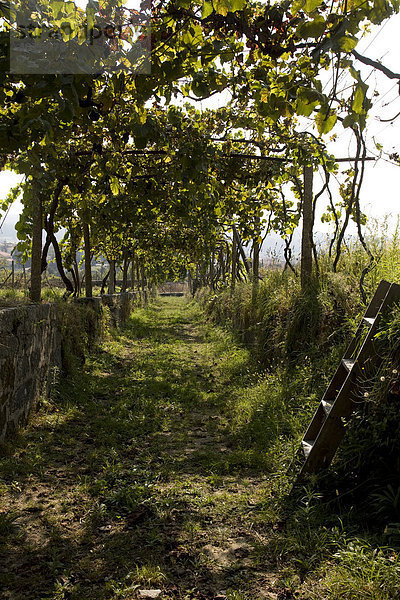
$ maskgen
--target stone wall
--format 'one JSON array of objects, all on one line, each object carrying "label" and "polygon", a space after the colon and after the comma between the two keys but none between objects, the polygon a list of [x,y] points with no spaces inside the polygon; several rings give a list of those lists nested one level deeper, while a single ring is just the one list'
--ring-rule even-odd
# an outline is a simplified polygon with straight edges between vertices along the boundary
[{"label": "stone wall", "polygon": [[6,435],[15,431],[17,427],[26,424],[30,412],[41,395],[46,393],[55,367],[59,368],[61,364],[61,338],[56,305],[42,304],[3,309],[0,313],[0,441],[4,440]]},{"label": "stone wall", "polygon": [[[17,428],[26,424],[30,413],[34,408],[40,397],[47,394],[56,371],[62,368],[62,342],[61,311],[56,304],[42,304],[0,309],[0,443],[6,436],[15,432]],[[90,335],[92,343],[98,341],[101,334],[102,326],[103,306],[108,306],[113,326],[121,325],[128,317],[134,306],[144,300],[134,293],[126,293],[110,296],[108,295],[91,299],[77,299],[73,301],[94,307]]]},{"label": "stone wall", "polygon": [[109,308],[113,326],[118,326],[126,321],[130,314],[135,304],[145,304],[148,296],[144,297],[136,292],[124,292],[117,295],[104,295],[100,297],[101,303]]}]

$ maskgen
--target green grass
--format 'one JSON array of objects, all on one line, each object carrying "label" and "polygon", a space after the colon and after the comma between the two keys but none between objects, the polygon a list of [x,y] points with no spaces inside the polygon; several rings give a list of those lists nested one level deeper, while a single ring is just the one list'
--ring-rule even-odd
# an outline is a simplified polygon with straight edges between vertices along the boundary
[{"label": "green grass", "polygon": [[[132,600],[140,589],[161,588],[165,599],[209,599],[221,594],[232,600],[299,597],[332,600],[339,597],[342,584],[348,598],[375,598],[388,600],[397,594],[397,552],[391,549],[374,551],[385,537],[377,531],[363,527],[357,496],[345,496],[334,475],[319,490],[304,488],[297,496],[289,495],[290,485],[286,472],[305,426],[325,386],[340,349],[336,347],[304,358],[299,364],[281,359],[264,371],[255,359],[254,346],[244,346],[233,333],[205,317],[198,304],[179,298],[166,298],[144,309],[135,310],[125,327],[110,333],[97,351],[60,383],[57,393],[43,404],[30,426],[12,443],[4,446],[0,463],[0,558],[3,567],[0,583],[13,599]],[[395,488],[392,495],[375,500],[378,508],[396,501]],[[371,584],[371,573],[377,573],[377,581]]]},{"label": "green grass", "polygon": [[[18,305],[22,305],[31,303],[28,290],[12,288],[4,288],[0,290],[0,307],[12,307]],[[46,287],[44,286],[42,290],[42,302],[54,302],[58,301],[62,298],[65,291],[63,288],[55,287]]]},{"label": "green grass", "polygon": [[338,561],[326,578],[326,585],[332,600],[339,600],[343,597],[350,600],[384,600],[400,597],[400,564],[398,554],[390,549],[375,549],[367,544],[356,541],[349,543],[338,551],[335,556]]},{"label": "green grass", "polygon": [[[259,375],[248,350],[236,344],[230,334],[205,321],[198,306],[173,298],[158,305],[135,311],[125,328],[111,334],[85,367],[62,381],[57,396],[45,403],[27,431],[13,444],[5,448],[0,467],[3,510],[12,510],[14,527],[8,531],[2,554],[8,575],[1,581],[7,589],[13,589],[14,598],[130,598],[138,586],[163,587],[170,598],[193,598],[203,594],[213,595],[228,589],[232,597],[253,597],[259,583],[244,571],[240,549],[243,544],[243,560],[247,560],[257,539],[255,522],[262,513],[270,455],[262,444],[252,449],[243,434],[235,437],[231,421],[239,415],[231,400],[240,388],[245,395]],[[36,564],[35,570],[17,571],[10,566],[29,563]],[[277,432],[269,432],[271,443]]]},{"label": "green grass", "polygon": [[[378,598],[398,597],[399,593],[393,582],[396,578],[397,550],[400,546],[399,487],[398,379],[400,320],[396,309],[384,326],[377,343],[385,358],[381,371],[370,381],[364,383],[370,392],[365,407],[356,414],[332,467],[321,479],[313,478],[312,485],[287,498],[284,475],[302,435],[361,315],[362,307],[358,293],[356,272],[333,274],[327,270],[306,294],[301,292],[298,282],[291,273],[268,272],[260,285],[254,302],[251,284],[239,284],[232,296],[228,288],[212,292],[203,289],[197,296],[210,318],[233,331],[267,369],[268,376],[264,375],[243,393],[240,389],[232,398],[231,433],[251,450],[263,446],[270,449],[270,460],[263,462],[274,476],[278,491],[274,505],[269,504],[268,511],[275,520],[284,520],[280,532],[258,546],[258,560],[268,560],[273,555],[283,567],[280,582],[289,595],[302,592],[313,597],[311,590],[317,588],[316,598],[339,598],[342,583],[350,598],[372,597],[370,589],[382,589]],[[346,555],[347,539],[352,539],[354,548],[367,547],[371,550],[351,584],[349,563],[352,550]],[[385,569],[381,569],[375,587],[368,584],[368,559],[372,565],[375,559],[374,550],[381,556],[391,555]],[[386,275],[390,262],[385,248],[379,274],[375,272],[367,287],[370,296],[373,292],[371,281]]]},{"label": "green grass", "polygon": [[[31,303],[28,290],[24,289],[10,288],[0,288],[0,308],[12,307]],[[64,287],[59,287],[59,283],[57,286],[53,286],[43,285],[42,290],[42,303],[60,302],[63,299],[66,291]],[[95,287],[93,290],[93,295],[96,296],[100,295],[101,288]],[[82,292],[82,296],[84,296],[84,289]]]},{"label": "green grass", "polygon": [[0,289],[0,307],[11,307],[22,304],[28,304],[29,302],[28,294],[26,290],[8,289]]}]

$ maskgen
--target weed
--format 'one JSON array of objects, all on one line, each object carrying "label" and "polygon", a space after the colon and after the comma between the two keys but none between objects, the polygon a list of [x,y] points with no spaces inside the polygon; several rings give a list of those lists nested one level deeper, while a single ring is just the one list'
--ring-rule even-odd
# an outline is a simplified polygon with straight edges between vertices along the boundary
[{"label": "weed", "polygon": [[[368,500],[381,531],[364,531],[357,494],[340,496],[346,479],[353,479],[339,458],[331,475],[288,499],[290,482],[285,473],[299,439],[332,372],[348,332],[354,327],[358,306],[356,301],[348,321],[345,314],[354,297],[347,294],[348,281],[327,274],[316,292],[315,308],[311,297],[301,300],[299,288],[290,278],[272,275],[260,288],[256,307],[251,307],[251,295],[245,286],[238,286],[237,296],[215,295],[208,304],[209,313],[225,322],[224,328],[205,318],[197,303],[173,298],[136,311],[125,326],[104,338],[101,346],[89,355],[86,337],[82,346],[87,362],[71,361],[72,372],[57,384],[57,393],[41,407],[27,431],[6,448],[0,462],[3,515],[19,515],[18,527],[3,517],[5,572],[13,573],[12,562],[23,566],[18,576],[2,576],[1,584],[17,598],[30,597],[31,590],[48,600],[74,599],[102,600],[136,597],[138,586],[164,588],[168,597],[187,599],[225,595],[232,600],[249,600],[270,593],[289,597],[318,582],[321,600],[337,597],[343,583],[343,597],[358,599],[356,587],[371,594],[377,590],[371,574],[380,582],[381,600],[397,593],[398,562],[395,551],[373,549],[399,539],[398,484],[394,479],[372,488]],[[396,412],[393,398],[391,411],[374,399],[369,405],[388,435]],[[284,332],[288,323],[303,334],[315,327],[319,334],[314,344],[304,345]],[[382,456],[397,454],[398,444],[389,434],[384,440]],[[242,344],[226,325],[240,321]],[[400,468],[393,459],[388,465],[396,474]],[[75,322],[70,342],[81,328]],[[396,343],[396,326],[390,337]],[[265,351],[263,363],[255,360]],[[307,322],[305,311],[313,312]],[[380,439],[377,431],[373,443]]]},{"label": "weed", "polygon": [[385,517],[391,517],[394,515],[400,519],[400,485],[394,488],[390,483],[387,486],[378,492],[375,492],[371,497],[373,505],[377,514],[382,515]]},{"label": "weed", "polygon": [[18,517],[17,513],[4,512],[0,512],[0,543],[4,542],[5,538],[14,532],[15,528],[15,521]]},{"label": "weed", "polygon": [[167,579],[165,574],[162,571],[159,565],[145,564],[147,565],[138,566],[137,564],[135,571],[127,576],[127,579],[132,581],[132,583],[150,587],[153,586],[162,584]]},{"label": "weed", "polygon": [[350,600],[391,600],[400,596],[400,563],[398,555],[395,551],[387,548],[374,549],[364,542],[357,540],[349,543],[335,554],[338,563],[327,577],[325,584],[332,600],[338,600],[343,597]]}]

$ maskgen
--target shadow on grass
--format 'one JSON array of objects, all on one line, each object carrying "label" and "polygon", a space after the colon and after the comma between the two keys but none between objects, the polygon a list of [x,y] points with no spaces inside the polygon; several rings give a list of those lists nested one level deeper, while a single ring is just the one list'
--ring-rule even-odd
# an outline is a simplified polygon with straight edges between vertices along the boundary
[{"label": "shadow on grass", "polygon": [[[211,568],[203,553],[201,532],[213,527],[209,514],[210,500],[200,500],[192,480],[218,472],[238,478],[257,466],[229,446],[217,417],[229,391],[229,386],[214,381],[210,368],[210,341],[205,341],[196,310],[188,308],[175,314],[176,302],[139,312],[92,357],[88,367],[61,382],[57,396],[45,403],[27,431],[5,447],[0,464],[0,489],[4,499],[0,547],[2,567],[0,581],[7,598],[13,600],[130,598],[138,587],[161,587],[169,598],[212,598],[219,590],[245,583],[252,573],[233,562],[218,569]],[[232,387],[237,377],[232,369]]]}]

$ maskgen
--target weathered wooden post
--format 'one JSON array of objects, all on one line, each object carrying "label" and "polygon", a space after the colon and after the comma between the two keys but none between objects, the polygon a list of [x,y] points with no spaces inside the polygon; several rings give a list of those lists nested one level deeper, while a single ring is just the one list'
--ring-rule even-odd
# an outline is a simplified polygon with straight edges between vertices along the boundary
[{"label": "weathered wooden post", "polygon": [[132,252],[131,259],[131,286],[133,292],[135,289],[135,256],[134,252]]},{"label": "weathered wooden post", "polygon": [[91,259],[91,250],[90,231],[89,224],[85,223],[83,224],[84,242],[84,252],[85,274],[85,294],[87,298],[92,298],[93,294],[92,278]]},{"label": "weathered wooden post", "polygon": [[41,276],[42,272],[41,268],[42,246],[42,201],[37,185],[33,187],[34,196],[32,199],[32,229],[31,264],[31,275],[30,298],[33,302],[41,302]]},{"label": "weathered wooden post", "polygon": [[214,253],[213,251],[210,258],[209,269],[209,283],[213,290],[215,289],[215,284],[214,279],[215,279],[214,260]]},{"label": "weathered wooden post", "polygon": [[115,263],[116,263],[115,259],[110,259],[109,262],[110,271],[109,272],[109,282],[108,293],[111,294],[115,294]]},{"label": "weathered wooden post", "polygon": [[256,239],[253,239],[253,257],[252,268],[253,286],[257,287],[259,283],[259,266],[260,244],[257,237]]},{"label": "weathered wooden post", "polygon": [[304,173],[303,206],[302,217],[303,221],[302,232],[301,259],[301,286],[303,290],[309,285],[312,277],[312,247],[313,225],[313,170],[312,166],[304,166]]},{"label": "weathered wooden post", "polygon": [[140,265],[141,275],[142,288],[143,292],[146,290],[147,286],[147,281],[145,273],[145,269],[144,260],[142,260]]},{"label": "weathered wooden post", "polygon": [[193,297],[193,282],[192,275],[190,269],[187,272],[187,279],[189,292]]},{"label": "weathered wooden post", "polygon": [[260,246],[258,238],[253,238],[253,250],[252,273],[252,298],[253,308],[255,308],[255,303],[259,286],[259,262]]},{"label": "weathered wooden post", "polygon": [[128,286],[128,279],[129,261],[129,257],[128,252],[126,249],[123,254],[123,258],[122,279],[122,285],[121,292],[125,292]]},{"label": "weathered wooden post", "polygon": [[231,265],[231,294],[233,294],[235,289],[237,273],[237,265],[238,259],[237,244],[235,236],[233,236],[232,243]]}]

